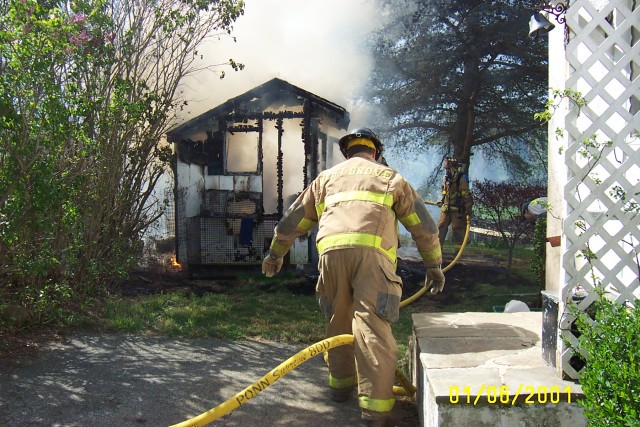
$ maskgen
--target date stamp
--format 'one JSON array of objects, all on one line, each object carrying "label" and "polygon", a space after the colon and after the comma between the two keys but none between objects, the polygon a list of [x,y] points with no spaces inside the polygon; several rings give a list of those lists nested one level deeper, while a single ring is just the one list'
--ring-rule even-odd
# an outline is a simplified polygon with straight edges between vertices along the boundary
[{"label": "date stamp", "polygon": [[556,404],[562,402],[571,403],[571,386],[567,386],[562,389],[558,386],[537,386],[520,384],[516,389],[511,389],[505,385],[498,387],[497,386],[481,384],[476,391],[470,386],[461,387],[454,385],[449,387],[449,402],[452,404],[471,404],[475,405],[485,402],[485,397],[488,404],[515,405],[520,398],[525,404]]}]

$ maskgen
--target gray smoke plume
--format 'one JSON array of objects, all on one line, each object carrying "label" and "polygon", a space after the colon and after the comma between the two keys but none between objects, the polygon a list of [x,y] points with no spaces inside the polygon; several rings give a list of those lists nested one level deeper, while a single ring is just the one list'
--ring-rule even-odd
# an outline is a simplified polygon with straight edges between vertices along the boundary
[{"label": "gray smoke plume", "polygon": [[[227,67],[219,67],[217,72],[206,69],[198,73],[185,82],[183,97],[189,104],[183,111],[186,120],[202,113],[275,77],[279,78],[340,105],[350,111],[353,125],[362,126],[367,119],[359,116],[365,109],[357,100],[358,94],[365,84],[373,63],[366,46],[367,37],[377,26],[382,17],[376,9],[374,0],[247,0],[244,15],[237,20],[232,36],[236,41],[226,36],[215,37],[200,51],[202,67],[226,61],[230,58],[245,65],[245,70],[236,72]],[[220,79],[220,70],[225,70],[226,77]]]}]

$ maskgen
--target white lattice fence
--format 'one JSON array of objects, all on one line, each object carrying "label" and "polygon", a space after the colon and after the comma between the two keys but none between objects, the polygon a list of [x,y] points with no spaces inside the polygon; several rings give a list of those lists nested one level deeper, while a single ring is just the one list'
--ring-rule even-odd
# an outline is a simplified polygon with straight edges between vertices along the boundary
[{"label": "white lattice fence", "polygon": [[[640,295],[639,279],[640,221],[640,144],[639,140],[640,72],[640,8],[632,9],[634,0],[576,0],[571,2],[566,15],[569,34],[566,52],[570,73],[565,87],[580,92],[587,105],[570,109],[565,122],[568,144],[565,154],[567,181],[564,191],[566,214],[563,224],[565,247],[563,258],[565,281],[562,287],[560,307],[561,316],[559,328],[563,339],[577,345],[574,319],[567,306],[578,286],[583,287],[589,295],[577,305],[585,312],[597,296],[593,284],[601,284],[612,298],[621,304],[634,302]],[[561,355],[563,375],[576,380],[583,365],[580,357],[567,344],[561,343]],[[593,255],[591,262],[585,260]]]}]

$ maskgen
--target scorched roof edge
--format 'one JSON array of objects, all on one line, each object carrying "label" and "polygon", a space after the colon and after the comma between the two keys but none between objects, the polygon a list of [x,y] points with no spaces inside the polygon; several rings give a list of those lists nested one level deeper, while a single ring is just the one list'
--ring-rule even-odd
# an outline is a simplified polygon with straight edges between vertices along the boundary
[{"label": "scorched roof edge", "polygon": [[234,108],[238,104],[249,101],[266,93],[277,90],[282,91],[289,91],[297,95],[310,100],[321,107],[338,116],[337,122],[344,129],[348,125],[349,119],[349,114],[346,109],[328,100],[303,89],[279,78],[274,78],[240,95],[230,99],[216,107],[175,127],[166,133],[170,138],[173,133],[178,132],[195,125],[200,121],[209,119],[212,117],[218,117],[230,113]]}]

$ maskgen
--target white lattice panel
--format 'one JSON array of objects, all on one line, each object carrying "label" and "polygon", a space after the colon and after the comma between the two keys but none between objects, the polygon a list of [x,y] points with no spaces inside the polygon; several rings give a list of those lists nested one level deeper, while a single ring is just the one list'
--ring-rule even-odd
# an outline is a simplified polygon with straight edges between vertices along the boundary
[{"label": "white lattice panel", "polygon": [[[640,223],[640,144],[639,140],[640,106],[640,7],[632,11],[633,0],[600,1],[590,0],[576,0],[570,3],[566,16],[569,35],[565,53],[570,72],[565,87],[581,92],[586,102],[584,106],[571,108],[565,122],[568,144],[565,154],[567,181],[564,191],[566,214],[563,223],[565,250],[563,254],[563,266],[566,276],[562,287],[560,308],[561,356],[563,375],[576,380],[582,367],[581,359],[563,341],[578,344],[573,323],[575,319],[568,310],[567,302],[571,300],[576,286],[582,286],[589,294],[579,305],[584,312],[596,298],[593,284],[600,284],[618,303],[634,302],[640,295],[639,279]],[[585,253],[592,253],[595,257],[588,263],[584,257]]]}]

